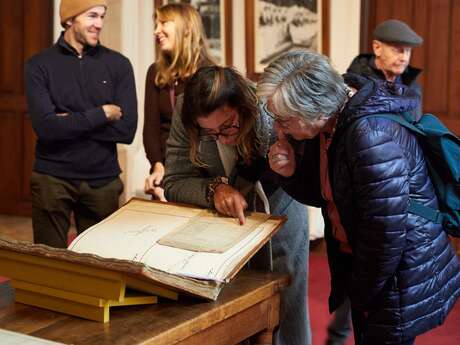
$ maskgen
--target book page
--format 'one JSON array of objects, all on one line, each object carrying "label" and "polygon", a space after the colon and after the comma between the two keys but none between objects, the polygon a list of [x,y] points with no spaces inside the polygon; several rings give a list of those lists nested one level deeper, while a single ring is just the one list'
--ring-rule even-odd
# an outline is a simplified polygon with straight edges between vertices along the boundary
[{"label": "book page", "polygon": [[192,251],[222,253],[226,251],[240,242],[256,228],[269,218],[269,214],[255,213],[252,217],[248,218],[244,225],[240,225],[235,219],[222,216],[209,210],[203,210],[200,214],[193,218],[185,224],[174,231],[167,234],[158,241],[159,244]]},{"label": "book page", "polygon": [[[246,259],[267,240],[283,221],[280,219],[270,219],[263,220],[265,216],[256,213],[246,218],[248,225],[242,236],[237,230],[240,230],[237,219],[213,215],[208,210],[203,214],[203,209],[179,206],[168,203],[158,203],[134,199],[103,221],[88,229],[77,237],[68,248],[77,252],[94,254],[104,257],[131,260],[171,274],[209,280],[226,281],[229,275],[241,261]],[[199,249],[205,247],[209,250],[211,241],[217,240],[219,251],[201,251],[161,244],[162,239],[196,242]],[[204,241],[202,234],[198,234],[195,239],[191,230],[199,228],[201,216],[204,220],[204,224],[208,223],[213,219],[219,223],[219,227],[212,227],[213,231],[204,231],[213,238]],[[232,228],[238,233],[222,241],[218,240],[221,234],[229,234]],[[184,232],[178,237],[178,229],[188,229]],[[222,250],[224,243],[226,249]]]}]

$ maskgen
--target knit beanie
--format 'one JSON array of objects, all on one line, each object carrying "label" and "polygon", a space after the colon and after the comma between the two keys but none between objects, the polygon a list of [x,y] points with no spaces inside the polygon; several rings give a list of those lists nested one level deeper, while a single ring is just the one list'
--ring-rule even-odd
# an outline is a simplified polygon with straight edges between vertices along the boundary
[{"label": "knit beanie", "polygon": [[60,21],[62,26],[65,27],[65,22],[70,19],[80,14],[93,7],[100,6],[104,6],[107,8],[107,0],[61,0],[60,7],[60,16],[61,20]]}]

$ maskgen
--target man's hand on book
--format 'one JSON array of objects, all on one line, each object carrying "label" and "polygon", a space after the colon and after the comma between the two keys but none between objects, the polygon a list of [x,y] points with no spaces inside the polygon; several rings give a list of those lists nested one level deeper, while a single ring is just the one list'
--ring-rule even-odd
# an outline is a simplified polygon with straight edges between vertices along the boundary
[{"label": "man's hand on book", "polygon": [[218,212],[232,217],[238,218],[240,224],[243,225],[245,224],[245,220],[244,211],[248,206],[248,205],[243,195],[237,190],[230,186],[226,184],[220,184],[215,188],[214,201],[214,206]]}]

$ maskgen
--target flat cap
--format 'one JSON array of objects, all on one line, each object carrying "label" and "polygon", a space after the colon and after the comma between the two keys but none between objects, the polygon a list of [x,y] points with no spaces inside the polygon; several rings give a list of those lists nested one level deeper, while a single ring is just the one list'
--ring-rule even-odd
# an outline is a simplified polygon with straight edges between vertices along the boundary
[{"label": "flat cap", "polygon": [[416,47],[421,45],[424,40],[405,23],[401,21],[395,19],[391,19],[383,22],[378,25],[373,32],[375,40],[376,39],[383,42],[392,43]]}]

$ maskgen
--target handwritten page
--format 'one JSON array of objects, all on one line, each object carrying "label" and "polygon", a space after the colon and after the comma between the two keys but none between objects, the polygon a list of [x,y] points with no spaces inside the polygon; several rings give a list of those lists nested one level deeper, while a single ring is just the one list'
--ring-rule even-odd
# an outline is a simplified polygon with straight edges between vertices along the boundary
[{"label": "handwritten page", "polygon": [[[76,252],[96,254],[103,257],[130,260],[143,263],[151,267],[168,273],[202,279],[221,281],[227,281],[229,275],[235,268],[242,261],[272,234],[279,225],[282,220],[269,218],[262,214],[253,214],[247,218],[247,224],[244,228],[237,224],[237,219],[217,216],[208,211],[197,208],[176,206],[168,203],[157,203],[134,199],[103,221],[88,229],[77,237],[68,248]],[[196,244],[189,246],[185,245],[186,240]],[[162,243],[164,239],[170,241],[167,246]],[[202,252],[203,247],[208,250]],[[234,230],[235,234],[230,233]]]},{"label": "handwritten page", "polygon": [[174,231],[163,236],[158,242],[159,244],[192,251],[218,253],[223,253],[240,242],[245,237],[269,218],[269,215],[259,213],[250,218],[248,218],[244,225],[240,225],[237,219],[222,216],[209,210],[203,210],[202,212]]}]

